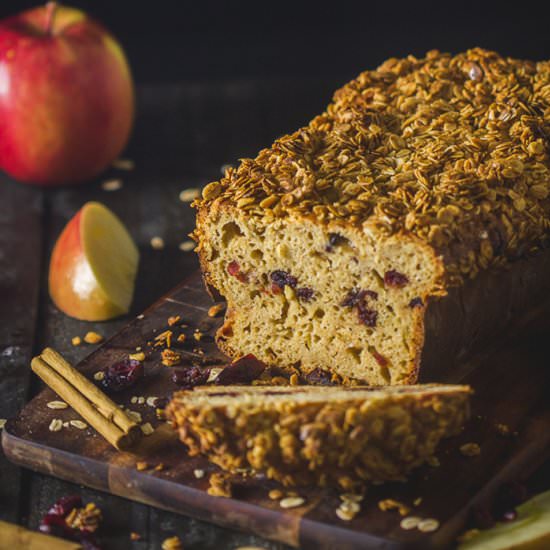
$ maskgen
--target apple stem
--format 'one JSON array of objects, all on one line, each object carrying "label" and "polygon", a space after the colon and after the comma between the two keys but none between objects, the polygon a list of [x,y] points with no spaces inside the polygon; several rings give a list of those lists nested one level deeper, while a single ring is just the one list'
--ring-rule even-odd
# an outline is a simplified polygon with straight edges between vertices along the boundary
[{"label": "apple stem", "polygon": [[53,30],[53,25],[56,11],[57,7],[57,3],[58,2],[54,1],[47,2],[45,7],[46,11],[46,19],[45,30],[48,35],[51,35]]}]

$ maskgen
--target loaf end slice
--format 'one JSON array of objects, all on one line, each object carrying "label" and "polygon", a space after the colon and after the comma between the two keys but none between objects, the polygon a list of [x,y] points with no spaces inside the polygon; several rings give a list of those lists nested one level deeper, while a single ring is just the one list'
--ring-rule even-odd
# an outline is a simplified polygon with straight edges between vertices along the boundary
[{"label": "loaf end slice", "polygon": [[366,387],[301,387],[233,386],[196,388],[192,391],[176,392],[167,408],[167,416],[179,432],[181,441],[187,445],[190,456],[203,455],[223,469],[233,473],[241,469],[251,469],[288,486],[314,484],[320,486],[337,485],[347,490],[366,482],[402,480],[413,469],[433,455],[441,438],[457,434],[469,415],[469,397],[472,390],[467,386],[429,384],[416,386]]}]

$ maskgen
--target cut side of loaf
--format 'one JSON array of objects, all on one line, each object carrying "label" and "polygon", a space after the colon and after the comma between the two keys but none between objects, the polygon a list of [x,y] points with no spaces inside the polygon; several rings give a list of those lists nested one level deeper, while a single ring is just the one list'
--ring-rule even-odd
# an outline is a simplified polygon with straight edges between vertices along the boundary
[{"label": "cut side of loaf", "polygon": [[416,239],[399,237],[378,242],[362,232],[349,228],[327,229],[306,219],[301,220],[289,218],[272,221],[261,221],[248,217],[242,212],[228,209],[214,218],[216,222],[200,224],[204,232],[202,251],[208,281],[228,300],[226,323],[218,333],[218,346],[232,358],[246,351],[266,363],[298,368],[306,373],[318,367],[336,372],[340,376],[358,379],[374,385],[411,383],[416,380],[424,334],[424,308],[441,272],[440,261],[429,247]]},{"label": "cut side of loaf", "polygon": [[253,470],[286,485],[339,485],[346,490],[369,481],[402,480],[413,469],[432,457],[441,438],[457,434],[469,416],[469,398],[471,391],[468,386],[430,384],[413,386],[370,387],[321,387],[213,386],[175,393],[166,410],[168,418],[179,432],[181,441],[188,447],[190,456],[203,455],[223,469],[233,473],[244,468]]}]

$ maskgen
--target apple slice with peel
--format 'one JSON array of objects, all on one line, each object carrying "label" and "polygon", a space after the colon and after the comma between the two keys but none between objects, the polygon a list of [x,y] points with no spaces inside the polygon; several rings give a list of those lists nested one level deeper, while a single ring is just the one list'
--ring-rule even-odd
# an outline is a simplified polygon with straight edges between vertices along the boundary
[{"label": "apple slice with peel", "polygon": [[55,244],[50,263],[49,276],[49,290],[51,298],[59,309],[71,317],[88,321],[102,321],[127,313],[131,304],[139,257],[139,252],[129,233],[118,217],[105,206],[97,202],[88,202],[81,209],[68,223]]},{"label": "apple slice with peel", "polygon": [[480,532],[458,546],[458,550],[509,550],[513,549],[530,550],[542,550],[550,548],[550,490],[536,496],[517,507],[517,519],[506,523],[500,523],[489,529]]}]

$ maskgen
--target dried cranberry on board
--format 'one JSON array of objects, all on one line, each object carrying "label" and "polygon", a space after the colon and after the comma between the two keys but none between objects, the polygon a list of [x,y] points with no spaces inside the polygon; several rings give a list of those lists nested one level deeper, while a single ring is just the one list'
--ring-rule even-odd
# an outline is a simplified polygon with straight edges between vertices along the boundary
[{"label": "dried cranberry on board", "polygon": [[196,366],[192,366],[187,368],[179,368],[175,369],[172,375],[172,381],[177,385],[185,389],[190,389],[196,386],[205,385],[209,379],[210,369],[202,369]]},{"label": "dried cranberry on board", "polygon": [[107,392],[118,392],[127,389],[136,383],[143,375],[143,366],[141,362],[133,359],[125,359],[113,364],[104,369],[104,376],[100,383]]},{"label": "dried cranberry on board", "polygon": [[311,371],[305,374],[303,377],[308,384],[313,385],[335,385],[332,381],[332,377],[331,373],[320,368],[316,368]]},{"label": "dried cranberry on board", "polygon": [[402,288],[408,284],[409,280],[407,276],[395,270],[388,270],[384,275],[384,282],[385,286],[392,288]]},{"label": "dried cranberry on board", "polygon": [[245,384],[249,384],[263,373],[266,368],[266,364],[259,360],[252,354],[248,354],[236,360],[222,370],[215,379],[215,383],[218,385]]}]

